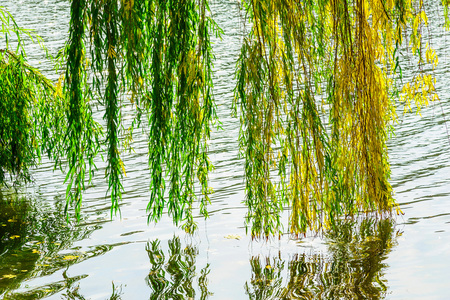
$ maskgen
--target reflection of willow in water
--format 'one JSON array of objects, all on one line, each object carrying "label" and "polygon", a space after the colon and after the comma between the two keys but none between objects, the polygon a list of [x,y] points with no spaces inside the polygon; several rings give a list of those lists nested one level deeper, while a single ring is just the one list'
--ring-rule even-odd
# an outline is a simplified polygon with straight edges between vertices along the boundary
[{"label": "reflection of willow in water", "polygon": [[[195,265],[198,252],[198,248],[189,245],[182,250],[179,237],[175,237],[167,243],[169,246],[168,259],[166,263],[164,252],[161,250],[159,239],[148,243],[146,248],[152,267],[146,280],[152,291],[151,299],[195,299],[195,290],[193,283],[197,274]],[[208,298],[211,294],[207,288],[207,276],[210,271],[208,263],[200,272],[198,279],[198,287],[201,294],[199,299],[203,300]]]},{"label": "reflection of willow in water", "polygon": [[244,286],[250,299],[380,299],[385,297],[387,289],[383,275],[383,269],[388,266],[383,263],[393,244],[393,221],[389,219],[378,221],[367,219],[357,225],[356,222],[343,222],[332,231],[328,232],[325,236],[329,246],[329,256],[325,257],[318,255],[311,256],[305,255],[296,255],[289,261],[287,269],[288,273],[287,283],[283,284],[283,272],[285,268],[285,261],[278,258],[266,258],[264,262],[257,257],[253,257],[250,261],[252,269],[252,280]]},{"label": "reflection of willow in water", "polygon": [[[67,277],[66,272],[62,273],[67,282],[67,289],[66,293],[63,294],[64,298],[64,299],[71,300],[86,300],[86,299],[83,295],[79,293],[79,285],[73,286],[73,281],[72,279]],[[113,282],[112,287],[112,293],[108,300],[121,300],[122,290],[122,286],[116,287]]]},{"label": "reflection of willow in water", "polygon": [[25,282],[33,278],[50,275],[59,270],[67,268],[71,265],[93,256],[105,253],[97,249],[83,253],[75,249],[71,249],[73,242],[87,238],[96,227],[80,226],[75,226],[67,223],[64,211],[64,203],[55,200],[55,207],[50,207],[46,204],[25,197],[21,198],[16,194],[6,195],[0,191],[0,299],[38,299],[47,297],[70,287],[69,282],[75,282],[87,276],[85,275],[69,278],[30,290],[20,292],[16,291]]}]

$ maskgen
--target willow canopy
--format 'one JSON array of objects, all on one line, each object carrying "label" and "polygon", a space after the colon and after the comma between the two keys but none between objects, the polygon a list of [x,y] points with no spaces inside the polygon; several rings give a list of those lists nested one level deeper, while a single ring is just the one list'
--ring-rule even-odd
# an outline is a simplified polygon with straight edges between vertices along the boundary
[{"label": "willow canopy", "polygon": [[[437,98],[432,71],[438,62],[436,54],[424,37],[428,21],[423,0],[312,0],[296,1],[274,0],[243,0],[243,37],[240,55],[236,59],[236,84],[232,110],[241,122],[239,142],[245,161],[246,204],[249,208],[246,220],[253,236],[268,236],[280,233],[282,229],[281,212],[289,208],[288,232],[296,234],[325,230],[341,218],[366,213],[389,214],[396,206],[389,181],[390,170],[386,142],[396,115],[396,101],[402,101],[408,109],[414,102],[418,109]],[[9,14],[0,6],[2,29],[0,56],[0,183],[6,183],[8,174],[14,180],[30,180],[28,169],[37,165],[42,154],[49,156],[66,173],[67,209],[72,205],[79,216],[82,203],[83,190],[89,185],[96,169],[94,159],[99,152],[106,153],[108,190],[112,203],[112,213],[117,210],[124,189],[120,181],[126,173],[120,150],[129,146],[134,128],[148,128],[148,162],[151,175],[148,209],[149,219],[157,221],[165,211],[189,233],[195,229],[192,210],[198,200],[201,214],[207,216],[209,199],[208,174],[213,168],[208,157],[208,142],[211,130],[219,124],[215,109],[212,75],[214,71],[211,37],[223,34],[215,22],[207,0],[78,0],[70,2],[71,17],[68,39],[57,60],[62,63],[64,71],[58,83],[52,83],[27,63],[20,41],[21,35],[30,33],[19,28]],[[403,81],[399,56],[405,49],[415,56],[417,71],[413,77]],[[121,108],[125,102],[133,104],[135,118],[131,127],[124,129],[121,118]],[[103,106],[103,120],[94,120],[92,112],[93,101]],[[19,42],[13,49],[8,42],[8,36],[15,35]],[[443,0],[444,11],[447,17],[448,0]]]}]

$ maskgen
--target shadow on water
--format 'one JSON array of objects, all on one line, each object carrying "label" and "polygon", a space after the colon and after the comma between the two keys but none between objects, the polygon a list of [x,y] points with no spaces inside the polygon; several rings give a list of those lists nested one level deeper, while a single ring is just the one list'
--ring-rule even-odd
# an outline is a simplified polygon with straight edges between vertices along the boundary
[{"label": "shadow on water", "polygon": [[[75,298],[77,294],[74,283],[88,276],[84,275],[72,277],[67,276],[66,271],[72,265],[92,257],[104,253],[110,249],[96,249],[86,252],[78,251],[77,247],[72,247],[75,241],[87,239],[92,232],[98,228],[94,226],[85,226],[67,223],[64,211],[64,203],[55,200],[55,206],[51,208],[48,203],[42,203],[37,200],[31,200],[16,193],[7,194],[0,191],[0,299],[40,299],[67,290],[64,296],[68,299],[85,299],[81,297]],[[26,291],[26,282],[35,278],[47,276],[65,269],[62,274],[63,280]],[[113,288],[113,297],[117,291]]]},{"label": "shadow on water", "polygon": [[[328,255],[296,255],[288,261],[277,258],[268,258],[252,257],[250,261],[252,272],[252,279],[245,284],[246,294],[252,299],[381,299],[385,298],[388,289],[386,281],[383,277],[383,270],[388,266],[383,263],[395,242],[393,231],[394,223],[391,219],[378,220],[366,219],[358,223],[353,221],[344,221],[333,230],[325,234],[325,239],[328,246]],[[287,269],[287,276],[282,274]],[[284,282],[283,278],[288,278]]]}]

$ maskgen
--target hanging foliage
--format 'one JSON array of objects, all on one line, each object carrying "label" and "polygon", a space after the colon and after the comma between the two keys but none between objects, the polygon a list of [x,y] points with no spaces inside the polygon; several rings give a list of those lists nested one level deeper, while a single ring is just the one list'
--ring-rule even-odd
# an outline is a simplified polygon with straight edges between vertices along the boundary
[{"label": "hanging foliage", "polygon": [[[147,115],[149,130],[149,166],[151,174],[151,196],[148,206],[149,220],[159,220],[166,206],[176,225],[183,221],[185,229],[190,232],[195,228],[192,215],[193,202],[197,198],[194,184],[197,179],[200,184],[201,194],[200,208],[202,214],[207,215],[206,205],[209,201],[208,174],[212,167],[207,156],[207,142],[210,136],[211,126],[216,119],[215,108],[212,96],[212,56],[210,34],[219,34],[219,30],[210,17],[207,1],[109,1],[87,0],[72,2],[70,36],[66,49],[67,64],[66,87],[72,108],[69,114],[74,130],[69,130],[68,134],[72,150],[67,154],[72,175],[68,174],[69,182],[75,182],[75,189],[69,184],[68,190],[75,192],[74,196],[68,191],[69,204],[75,200],[77,212],[82,194],[78,192],[83,189],[86,165],[85,159],[89,161],[90,175],[95,167],[92,162],[98,147],[98,129],[91,116],[88,100],[92,93],[87,82],[87,68],[89,64],[94,75],[92,88],[100,97],[105,109],[104,119],[106,124],[107,178],[112,203],[111,212],[117,211],[123,188],[121,182],[126,167],[120,157],[122,142],[121,107],[125,99],[130,100],[136,109],[137,114],[132,126],[141,126],[141,115]],[[87,64],[84,45],[86,32],[89,32],[91,62]],[[132,135],[133,127],[127,131]]]},{"label": "hanging foliage", "polygon": [[[280,211],[286,206],[290,207],[289,232],[294,234],[305,233],[308,229],[316,231],[332,226],[338,218],[367,212],[388,213],[396,206],[388,179],[390,174],[386,143],[389,129],[396,116],[393,94],[393,79],[399,76],[398,54],[405,28],[411,23],[410,41],[412,50],[419,58],[419,67],[426,63],[435,65],[434,52],[429,46],[422,47],[421,30],[427,23],[422,1],[394,0],[382,1],[360,0],[355,1],[337,0],[282,1],[278,0],[248,0],[244,3],[250,28],[244,40],[237,66],[238,81],[236,86],[235,109],[239,109],[241,121],[240,146],[246,161],[245,170],[248,212],[247,221],[251,226],[252,236],[268,236],[281,231]],[[402,88],[402,98],[408,107],[413,100],[419,109],[435,96],[433,76],[421,72]],[[427,62],[423,61],[423,51],[426,51]]]},{"label": "hanging foliage", "polygon": [[[282,232],[281,214],[285,206],[289,208],[288,232],[296,234],[327,229],[342,217],[374,212],[383,215],[396,207],[389,181],[390,170],[386,143],[391,125],[396,119],[395,100],[400,99],[407,111],[414,104],[418,111],[430,101],[437,99],[432,71],[439,61],[429,43],[423,44],[423,30],[429,25],[422,0],[316,0],[296,1],[274,0],[243,0],[246,30],[237,64],[237,83],[235,91],[234,110],[241,122],[239,141],[245,159],[246,203],[248,207],[247,223],[253,236],[269,236]],[[147,127],[151,195],[148,205],[149,220],[158,221],[165,208],[176,224],[182,223],[187,233],[195,230],[192,212],[195,201],[200,194],[200,213],[206,217],[209,200],[208,173],[213,169],[208,157],[208,142],[211,130],[217,120],[212,90],[213,56],[210,37],[222,33],[212,19],[208,0],[72,0],[68,41],[59,58],[66,71],[56,86],[27,64],[20,36],[21,30],[7,12],[0,8],[1,33],[5,35],[6,47],[0,51],[0,183],[4,183],[6,173],[19,180],[30,180],[28,169],[38,163],[41,153],[45,153],[66,171],[67,197],[66,211],[72,205],[79,217],[83,192],[96,171],[94,160],[99,151],[106,151],[106,176],[111,202],[111,214],[118,211],[123,189],[122,180],[127,171],[120,152],[129,147],[135,127]],[[406,45],[418,63],[417,73],[403,84],[399,53]],[[125,104],[135,108],[135,121],[124,131],[120,111]],[[95,100],[104,111],[103,120],[94,120],[92,109]],[[16,51],[9,49],[8,36],[12,31],[18,38]],[[443,0],[446,15],[449,1]]]},{"label": "hanging foliage", "polygon": [[42,153],[58,161],[58,153],[62,146],[60,137],[66,124],[64,118],[64,103],[57,87],[37,70],[27,63],[24,48],[24,37],[40,44],[43,50],[47,50],[42,45],[42,40],[30,30],[23,29],[18,26],[12,17],[4,8],[0,6],[0,21],[2,25],[0,29],[0,37],[4,42],[5,48],[0,48],[0,184],[7,184],[7,175],[14,184],[21,182],[31,182],[29,169],[37,165],[40,161]]},{"label": "hanging foliage", "polygon": [[[85,9],[86,1],[73,1],[71,4],[71,15],[69,35],[69,39],[65,50],[65,54],[67,63],[63,93],[68,104],[68,108],[66,112],[68,124],[64,137],[65,150],[64,153],[67,159],[68,168],[65,181],[67,185],[66,200],[67,198],[66,212],[70,204],[74,206],[77,217],[79,217],[82,201],[82,193],[85,189],[86,174],[91,182],[95,167],[93,160],[97,152],[99,145],[99,137],[100,126],[92,119],[92,110],[89,102],[91,94],[87,80],[86,70],[88,65],[84,43],[85,35],[85,28],[87,20],[87,12]],[[88,174],[85,173],[88,166]]]},{"label": "hanging foliage", "polygon": [[[200,204],[200,212],[207,217],[206,206],[209,202],[208,173],[212,167],[207,155],[208,148],[207,143],[210,137],[211,125],[217,119],[212,94],[212,74],[213,58],[210,40],[210,34],[219,34],[219,29],[210,17],[207,0],[197,1],[188,0],[180,1],[150,1],[147,22],[149,33],[149,45],[151,61],[149,79],[151,88],[142,102],[149,113],[150,134],[149,141],[149,165],[152,176],[150,201],[148,207],[151,219],[157,220],[162,214],[163,208],[166,207],[176,223],[186,218],[185,229],[190,232],[195,228],[192,216],[192,204],[196,197],[194,184],[196,176],[200,184],[202,197]],[[167,205],[165,195],[165,176],[169,187]]]},{"label": "hanging foliage", "polygon": [[16,183],[32,181],[28,170],[39,163],[42,153],[52,156],[55,148],[60,147],[58,139],[55,135],[62,132],[61,116],[63,109],[62,104],[51,81],[46,78],[37,70],[28,65],[22,55],[18,55],[8,50],[0,50],[0,184],[6,183],[6,174],[10,175],[12,181]]}]

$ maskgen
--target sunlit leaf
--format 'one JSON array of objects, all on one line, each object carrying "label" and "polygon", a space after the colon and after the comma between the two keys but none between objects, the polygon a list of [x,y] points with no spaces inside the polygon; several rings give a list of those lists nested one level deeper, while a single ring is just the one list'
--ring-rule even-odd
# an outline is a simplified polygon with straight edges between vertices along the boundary
[{"label": "sunlit leaf", "polygon": [[64,256],[63,259],[66,260],[73,260],[79,257],[80,256],[68,255],[66,256]]}]

